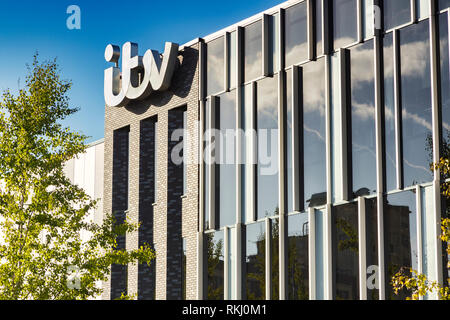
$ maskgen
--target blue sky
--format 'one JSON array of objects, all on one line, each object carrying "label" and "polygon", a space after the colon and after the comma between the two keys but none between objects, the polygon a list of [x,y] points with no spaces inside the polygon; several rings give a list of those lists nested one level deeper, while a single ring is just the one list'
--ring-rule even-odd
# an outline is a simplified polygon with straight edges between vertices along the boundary
[{"label": "blue sky", "polygon": [[[104,61],[104,50],[107,44],[112,43],[120,46],[127,41],[138,42],[141,55],[147,49],[163,50],[165,40],[183,44],[195,38],[205,36],[282,2],[281,0],[270,0],[258,1],[254,0],[198,1],[156,1],[152,0],[140,1],[91,0],[87,1],[39,1],[23,0],[3,2],[0,11],[0,92],[8,88],[13,92],[17,92],[19,86],[23,86],[26,70],[26,63],[31,63],[33,54],[38,51],[41,59],[52,59],[56,56],[61,67],[63,78],[72,80],[73,87],[69,94],[72,105],[80,108],[79,112],[67,119],[66,123],[73,129],[90,136],[88,143],[104,137],[103,70],[111,65]],[[73,4],[81,8],[81,30],[69,30],[66,26],[66,21],[69,16],[66,12],[67,7]]]}]

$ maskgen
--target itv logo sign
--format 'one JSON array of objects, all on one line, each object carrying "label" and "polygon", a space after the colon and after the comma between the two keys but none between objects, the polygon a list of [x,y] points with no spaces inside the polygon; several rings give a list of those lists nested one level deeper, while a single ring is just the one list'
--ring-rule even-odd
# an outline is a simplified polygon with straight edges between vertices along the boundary
[{"label": "itv logo sign", "polygon": [[173,74],[176,68],[178,61],[178,44],[167,42],[165,45],[165,50],[163,55],[154,50],[147,50],[143,56],[138,56],[138,47],[137,43],[127,42],[122,46],[122,73],[117,65],[121,54],[119,46],[109,44],[105,50],[105,61],[115,63],[115,66],[109,68],[104,71],[104,95],[106,105],[112,107],[119,107],[126,106],[131,100],[141,100],[146,98],[154,91],[163,91],[169,88]]}]

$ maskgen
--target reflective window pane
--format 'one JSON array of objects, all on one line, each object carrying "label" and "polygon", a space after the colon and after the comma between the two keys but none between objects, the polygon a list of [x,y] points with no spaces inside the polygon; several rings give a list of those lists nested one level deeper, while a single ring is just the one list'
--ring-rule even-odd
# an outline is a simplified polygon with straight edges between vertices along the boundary
[{"label": "reflective window pane", "polygon": [[350,204],[338,206],[333,208],[332,223],[333,244],[334,274],[335,283],[334,290],[334,299],[341,300],[355,300],[359,299],[359,251],[358,216],[358,207],[357,203],[350,203]]},{"label": "reflective window pane", "polygon": [[288,256],[287,263],[287,278],[288,292],[287,296],[288,300],[309,300],[309,278],[308,245],[309,231],[308,214],[304,213],[288,216],[288,233],[287,252]]},{"label": "reflective window pane", "polygon": [[375,125],[375,96],[374,73],[374,52],[373,41],[371,40],[350,49],[351,87],[351,138],[352,144],[351,149],[352,159],[352,182],[354,197],[376,193],[376,166]]},{"label": "reflective window pane", "polygon": [[395,294],[390,283],[393,276],[403,268],[406,272],[411,268],[417,271],[418,261],[416,219],[416,196],[414,190],[394,194],[387,196],[384,212],[384,221],[385,243],[384,247],[385,255],[386,289],[386,300],[404,300],[408,294],[405,290],[398,295]]},{"label": "reflective window pane", "polygon": [[443,10],[450,7],[450,0],[438,0],[438,4],[439,10]]},{"label": "reflective window pane", "polygon": [[357,0],[332,0],[333,10],[333,28],[334,50],[338,50],[339,48],[344,47],[356,41],[358,33],[357,20]]},{"label": "reflective window pane", "polygon": [[265,300],[265,222],[260,222],[245,226],[245,240],[246,246],[244,275],[246,292],[246,300]]},{"label": "reflective window pane", "polygon": [[367,199],[365,204],[366,206],[366,221],[365,225],[366,229],[366,274],[367,296],[367,300],[379,300],[379,276],[378,272],[379,268],[378,255],[378,223],[377,216],[378,218],[377,209],[377,198],[373,198],[371,199]]},{"label": "reflective window pane", "polygon": [[269,45],[269,51],[271,54],[269,61],[269,72],[272,74],[278,72],[279,68],[279,44],[278,46],[279,41],[280,29],[280,17],[278,13],[275,14],[269,17],[269,40],[270,38]]},{"label": "reflective window pane", "polygon": [[393,1],[383,1],[384,21],[384,27],[386,31],[397,26],[402,25],[411,21],[411,4],[410,0],[395,0]]},{"label": "reflective window pane", "polygon": [[262,76],[262,22],[258,21],[249,25],[244,28],[244,82],[250,81]]},{"label": "reflective window pane", "polygon": [[241,158],[238,163],[241,167],[241,185],[242,195],[241,200],[242,222],[251,221],[252,205],[252,196],[254,192],[253,183],[251,183],[254,169],[253,150],[246,150],[251,148],[252,144],[251,145],[252,133],[252,121],[253,109],[252,84],[248,84],[242,88],[241,103],[241,130]]},{"label": "reflective window pane", "polygon": [[448,156],[446,150],[449,150],[448,145],[450,142],[450,79],[449,52],[449,36],[448,29],[449,31],[448,20],[448,13],[438,15],[439,22],[440,50],[440,64],[441,88],[442,120],[442,135],[443,141],[442,156]]},{"label": "reflective window pane", "polygon": [[401,85],[402,103],[402,118],[403,160],[404,186],[409,186],[420,183],[432,181],[432,173],[430,169],[430,164],[432,161],[432,128],[430,62],[429,29],[429,22],[426,20],[419,23],[400,30]]},{"label": "reflective window pane", "polygon": [[397,189],[396,158],[395,118],[394,75],[394,66],[393,35],[391,33],[385,35],[383,39],[384,83],[384,101],[385,105],[384,110],[385,132],[385,162],[386,174],[385,176],[386,190],[391,191]]},{"label": "reflective window pane", "polygon": [[278,176],[279,172],[278,161],[278,76],[271,78],[266,78],[257,82],[257,132],[258,148],[257,183],[257,220],[269,216],[273,216],[278,214]]},{"label": "reflective window pane", "polygon": [[236,189],[236,169],[235,144],[236,116],[235,91],[231,91],[219,96],[219,114],[217,128],[220,128],[220,139],[217,139],[216,155],[219,159],[219,172],[216,179],[218,179],[219,197],[216,201],[216,205],[219,209],[220,227],[234,225],[236,222],[236,199],[234,190]]},{"label": "reflective window pane", "polygon": [[217,231],[217,232],[205,234],[206,242],[207,271],[207,300],[224,300],[224,238],[223,231]]},{"label": "reflective window pane", "polygon": [[285,14],[285,63],[286,67],[308,59],[307,18],[307,6],[306,2],[302,2],[286,9]]},{"label": "reflective window pane", "polygon": [[220,92],[224,90],[224,71],[225,67],[224,60],[224,37],[221,37],[207,43],[207,52],[206,56],[207,70],[207,84],[207,95],[211,95]]},{"label": "reflective window pane", "polygon": [[325,98],[325,59],[320,59],[315,62],[308,63],[302,67],[303,71],[303,137],[304,189],[304,194],[305,208],[319,206],[326,203],[326,139]]}]

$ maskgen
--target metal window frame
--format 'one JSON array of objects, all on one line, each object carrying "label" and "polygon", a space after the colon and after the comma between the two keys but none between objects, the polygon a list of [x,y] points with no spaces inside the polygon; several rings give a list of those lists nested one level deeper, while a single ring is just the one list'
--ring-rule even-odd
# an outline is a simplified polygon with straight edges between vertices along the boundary
[{"label": "metal window frame", "polygon": [[[439,163],[441,151],[441,144],[443,133],[441,129],[442,115],[440,111],[442,104],[440,97],[440,41],[438,32],[439,22],[437,10],[438,6],[437,0],[430,0],[430,4],[429,11],[430,15],[429,22],[430,46],[430,60],[431,86],[432,90],[431,95],[432,119],[433,153],[433,163]],[[441,183],[441,175],[440,170],[434,170],[433,185],[433,199],[434,213],[433,222],[435,226],[433,230],[433,237],[437,240],[434,254],[436,259],[434,263],[436,267],[435,273],[439,284],[443,284],[444,280],[442,256],[443,252],[442,243],[439,237],[441,233],[441,191],[440,187]],[[447,11],[448,27],[448,37],[450,41],[450,11]],[[450,48],[449,53],[450,56]]]},{"label": "metal window frame", "polygon": [[229,244],[229,233],[231,229],[227,226],[223,228],[224,236],[224,300],[228,300],[230,296],[229,279],[230,262],[228,256],[229,258],[229,249],[230,251]]},{"label": "metal window frame", "polygon": [[394,95],[395,129],[396,161],[397,185],[397,189],[401,190],[404,188],[403,167],[403,153],[402,120],[402,106],[401,83],[401,75],[400,40],[400,33],[399,29],[393,30],[393,55],[394,59],[393,64],[394,72]]},{"label": "metal window frame", "polygon": [[316,300],[316,243],[315,239],[316,235],[315,211],[315,209],[310,207],[308,210],[309,229],[308,242],[308,248],[309,254],[308,252],[309,276],[309,300]]},{"label": "metal window frame", "polygon": [[230,82],[230,73],[229,75],[230,67],[230,62],[231,54],[230,50],[231,44],[231,33],[229,32],[225,32],[224,37],[224,89],[226,92],[230,91],[231,87]]},{"label": "metal window frame", "polygon": [[358,197],[357,201],[358,207],[358,244],[359,252],[358,256],[359,262],[359,300],[367,300],[367,264],[367,255],[366,250],[367,246],[366,237],[366,199],[363,197]]}]

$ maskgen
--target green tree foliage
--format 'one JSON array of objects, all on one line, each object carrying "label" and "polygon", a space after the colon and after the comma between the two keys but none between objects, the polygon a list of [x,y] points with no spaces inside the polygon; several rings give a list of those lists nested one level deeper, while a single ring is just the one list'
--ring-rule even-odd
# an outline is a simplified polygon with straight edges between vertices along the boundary
[{"label": "green tree foliage", "polygon": [[65,162],[86,151],[86,137],[63,126],[60,122],[78,110],[69,106],[68,92],[72,82],[61,79],[59,68],[55,60],[40,63],[36,54],[28,71],[24,88],[15,96],[8,90],[4,92],[0,106],[0,299],[85,299],[102,293],[96,282],[108,278],[110,264],[149,263],[154,257],[154,252],[147,246],[132,251],[118,250],[116,240],[117,236],[137,230],[138,225],[128,223],[116,224],[111,214],[105,215],[103,224],[98,225],[87,218],[96,205],[96,201],[92,199],[80,188],[69,181],[63,170]]},{"label": "green tree foliage", "polygon": [[[408,300],[418,300],[419,298],[432,293],[437,293],[440,300],[450,300],[450,288],[447,286],[439,284],[438,282],[429,280],[424,274],[419,274],[416,270],[401,268],[391,279],[395,294],[400,294],[400,292],[405,292],[405,288],[411,294],[405,298]],[[450,256],[450,210],[449,202],[450,198],[450,183],[447,181],[450,177],[450,147],[444,138],[443,149],[444,155],[437,164],[431,164],[431,170],[438,170],[442,176],[441,192],[447,201],[447,209],[441,223],[441,231],[440,238],[443,243],[446,244],[446,252],[447,256]],[[450,262],[448,262],[447,269],[450,270]],[[447,283],[450,283],[450,279],[447,279]]]}]

